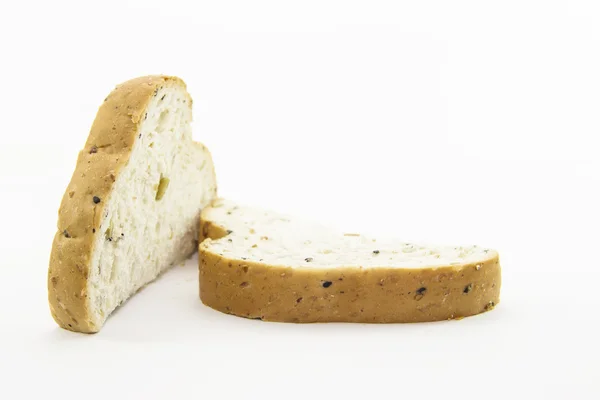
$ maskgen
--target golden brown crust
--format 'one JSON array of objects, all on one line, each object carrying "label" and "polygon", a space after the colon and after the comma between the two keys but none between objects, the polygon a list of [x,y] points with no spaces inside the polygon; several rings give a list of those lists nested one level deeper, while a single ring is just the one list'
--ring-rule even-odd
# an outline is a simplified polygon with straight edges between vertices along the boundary
[{"label": "golden brown crust", "polygon": [[[364,268],[304,269],[266,265],[261,263],[228,258],[210,251],[205,243],[201,243],[199,253],[200,297],[204,304],[219,311],[244,317],[271,321],[305,323],[322,322],[396,323],[421,322],[458,319],[491,310],[500,301],[501,271],[497,255],[482,263],[436,268],[408,269],[392,268]],[[201,231],[205,237],[216,239],[226,234],[223,228],[208,221],[201,221]]]},{"label": "golden brown crust", "polygon": [[51,313],[56,322],[63,328],[74,331],[89,333],[97,332],[100,328],[93,323],[88,306],[88,299],[86,290],[95,232],[100,225],[103,210],[116,178],[128,160],[139,129],[139,122],[143,120],[145,111],[151,98],[159,88],[169,82],[185,85],[179,78],[155,75],[136,78],[118,85],[108,96],[100,107],[90,131],[85,147],[80,151],[74,173],[62,199],[58,215],[57,233],[54,238],[48,272],[48,294]]}]

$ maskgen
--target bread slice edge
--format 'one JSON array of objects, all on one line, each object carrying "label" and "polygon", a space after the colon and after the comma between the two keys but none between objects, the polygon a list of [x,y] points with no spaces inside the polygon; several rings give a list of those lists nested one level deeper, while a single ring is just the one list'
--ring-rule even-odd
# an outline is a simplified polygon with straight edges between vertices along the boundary
[{"label": "bread slice edge", "polygon": [[304,323],[323,322],[394,323],[426,322],[458,319],[490,311],[500,302],[501,272],[498,252],[490,251],[487,257],[476,262],[420,268],[394,268],[390,267],[362,268],[356,266],[328,268],[298,268],[285,265],[266,264],[252,260],[235,258],[213,251],[211,243],[228,235],[228,227],[210,219],[211,209],[206,207],[201,214],[200,230],[203,241],[199,246],[199,288],[201,301],[213,309],[238,316],[268,321]]}]

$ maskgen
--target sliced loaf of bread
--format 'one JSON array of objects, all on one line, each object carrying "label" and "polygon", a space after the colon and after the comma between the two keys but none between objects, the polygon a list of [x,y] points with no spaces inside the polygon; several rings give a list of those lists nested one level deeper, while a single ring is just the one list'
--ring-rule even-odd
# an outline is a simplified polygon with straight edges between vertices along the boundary
[{"label": "sliced loaf of bread", "polygon": [[183,81],[176,77],[162,76],[147,76],[134,79],[117,86],[107,97],[99,109],[84,147],[79,154],[75,170],[65,193],[59,210],[58,227],[53,243],[48,273],[49,304],[52,316],[59,325],[68,330],[91,333],[99,331],[111,313],[137,291],[173,265],[183,261],[196,251],[198,240],[198,222],[201,210],[215,198],[217,189],[213,163],[208,148],[191,140],[192,100]]},{"label": "sliced loaf of bread", "polygon": [[372,323],[417,322],[457,319],[490,310],[499,302],[501,275],[498,252],[474,246],[465,247],[429,246],[341,233],[316,224],[274,212],[240,205],[218,198],[211,206],[204,209],[201,217],[201,242],[199,249],[200,296],[203,303],[219,311],[244,317],[273,321],[296,322],[355,322]]}]

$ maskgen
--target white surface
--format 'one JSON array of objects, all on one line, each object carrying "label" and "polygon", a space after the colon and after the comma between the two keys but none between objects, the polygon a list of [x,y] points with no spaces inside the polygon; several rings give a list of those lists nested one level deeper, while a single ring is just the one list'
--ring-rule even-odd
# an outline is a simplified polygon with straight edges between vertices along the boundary
[{"label": "white surface", "polygon": [[[600,168],[598,145],[600,98],[600,16],[597,1],[403,2],[306,1],[302,2],[189,2],[129,1],[99,2],[4,2],[0,5],[2,145],[0,149],[1,218],[0,263],[0,399],[38,395],[47,398],[299,398],[466,398],[505,399],[514,396],[598,399],[599,273],[598,245]],[[459,321],[417,325],[283,325],[226,316],[204,307],[198,299],[196,259],[172,271],[133,298],[108,321],[101,333],[90,337],[62,331],[51,320],[46,301],[46,270],[58,205],[99,104],[116,83],[134,76],[158,72],[180,75],[187,81],[194,100],[194,137],[205,142],[213,152],[222,196],[288,212],[302,213],[351,231],[393,233],[411,241],[472,242],[499,250],[503,267],[502,303],[492,312]]]},{"label": "white surface", "polygon": [[453,266],[459,269],[469,264],[482,263],[498,257],[498,253],[492,249],[486,249],[473,245],[463,246],[459,243],[441,246],[433,244],[409,243],[390,237],[373,236],[369,237],[359,233],[339,231],[325,226],[308,218],[302,220],[296,216],[257,207],[251,207],[225,199],[220,199],[208,209],[202,212],[203,219],[221,227],[230,233],[220,239],[203,242],[202,248],[229,258],[247,260],[262,263],[268,266],[278,266],[304,269],[321,268],[379,268],[383,267],[402,268],[423,268]]}]

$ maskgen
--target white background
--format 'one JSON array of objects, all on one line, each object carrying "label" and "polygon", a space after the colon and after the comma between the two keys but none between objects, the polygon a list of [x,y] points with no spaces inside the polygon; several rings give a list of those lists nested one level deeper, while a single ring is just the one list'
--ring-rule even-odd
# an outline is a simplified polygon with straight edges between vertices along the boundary
[{"label": "white background", "polygon": [[[589,399],[598,397],[600,285],[598,247],[600,219],[600,8],[595,1],[303,1],[187,2],[170,0],[101,2],[2,1],[0,8],[1,135],[0,156],[0,399],[38,395],[47,398],[260,398],[412,398],[508,398],[522,396]],[[196,258],[172,271],[140,293],[114,315],[98,335],[79,335],[57,328],[47,306],[46,274],[59,203],[99,104],[118,82],[155,72],[177,75],[185,80],[194,99],[194,137],[209,146],[215,160],[222,197],[303,215],[348,229],[442,244],[478,244],[499,250],[503,269],[501,304],[492,312],[458,321],[414,325],[290,325],[240,319],[213,311],[199,303]]]}]

